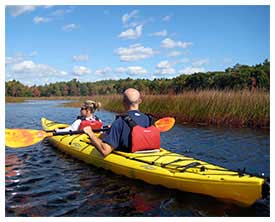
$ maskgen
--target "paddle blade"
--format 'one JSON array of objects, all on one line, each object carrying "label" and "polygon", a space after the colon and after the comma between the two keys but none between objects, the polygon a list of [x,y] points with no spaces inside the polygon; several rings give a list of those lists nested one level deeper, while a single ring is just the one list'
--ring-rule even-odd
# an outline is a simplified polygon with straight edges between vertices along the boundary
[{"label": "paddle blade", "polygon": [[41,130],[20,129],[19,129],[5,129],[5,145],[9,147],[14,148],[26,147],[34,144],[42,140],[46,137],[50,135],[50,134],[45,132]]},{"label": "paddle blade", "polygon": [[159,132],[165,132],[169,130],[174,126],[175,122],[175,118],[171,117],[164,117],[166,118],[162,118],[158,120],[155,122],[155,126],[161,131]]}]

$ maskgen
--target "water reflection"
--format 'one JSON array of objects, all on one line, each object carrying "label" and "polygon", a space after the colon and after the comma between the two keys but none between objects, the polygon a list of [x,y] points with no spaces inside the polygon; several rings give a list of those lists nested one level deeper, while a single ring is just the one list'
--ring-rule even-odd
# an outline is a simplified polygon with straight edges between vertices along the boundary
[{"label": "water reflection", "polygon": [[[13,154],[6,155],[5,160],[5,175],[7,179],[20,175],[20,171],[21,171],[23,167],[23,163],[18,157],[15,153]],[[8,180],[6,180],[6,182],[11,182]]]}]

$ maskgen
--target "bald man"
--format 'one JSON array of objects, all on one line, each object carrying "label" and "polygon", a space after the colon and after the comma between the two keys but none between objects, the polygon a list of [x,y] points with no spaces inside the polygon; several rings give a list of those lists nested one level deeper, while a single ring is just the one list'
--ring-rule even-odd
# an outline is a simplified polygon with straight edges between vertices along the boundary
[{"label": "bald man", "polygon": [[[88,134],[93,144],[100,153],[105,157],[110,154],[113,150],[117,150],[126,152],[130,152],[131,148],[131,142],[130,138],[131,130],[127,123],[120,117],[113,122],[110,130],[106,136],[102,140],[95,135],[90,127],[85,127],[84,130],[85,133]],[[129,88],[123,92],[123,103],[127,114],[139,125],[143,127],[148,127],[151,122],[149,117],[139,111],[139,106],[142,101],[140,97],[140,94],[138,90],[131,88]]]}]

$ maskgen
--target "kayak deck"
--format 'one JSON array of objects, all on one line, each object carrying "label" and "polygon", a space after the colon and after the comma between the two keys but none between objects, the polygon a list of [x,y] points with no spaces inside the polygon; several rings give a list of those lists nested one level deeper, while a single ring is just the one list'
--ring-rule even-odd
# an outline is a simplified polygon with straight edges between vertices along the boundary
[{"label": "kayak deck", "polygon": [[[265,179],[234,171],[231,171],[225,168],[199,160],[179,154],[170,152],[164,149],[159,152],[135,154],[116,151],[104,158],[94,147],[86,134],[79,135],[66,135],[50,137],[49,140],[54,146],[63,151],[89,164],[106,169],[125,176],[135,179],[139,179],[151,184],[155,184],[188,192],[203,194],[238,204],[242,206],[250,206],[258,199],[262,198],[262,187],[265,181]],[[58,123],[42,118],[41,122],[44,130],[51,130],[58,128],[66,127],[66,124]]]}]

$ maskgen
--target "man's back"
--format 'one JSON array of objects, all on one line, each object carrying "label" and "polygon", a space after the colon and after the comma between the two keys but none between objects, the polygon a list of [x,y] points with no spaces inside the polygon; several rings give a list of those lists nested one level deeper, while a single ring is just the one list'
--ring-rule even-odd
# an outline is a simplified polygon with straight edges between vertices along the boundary
[{"label": "man's back", "polygon": [[[130,136],[131,131],[130,127],[128,125],[122,118],[123,117],[119,117],[116,121],[114,121],[110,130],[108,134],[103,140],[103,142],[107,143],[113,147],[114,149],[126,152],[129,152],[131,148],[131,134]],[[148,127],[150,124],[150,120],[148,116],[144,114],[137,110],[132,110],[127,112],[127,113],[132,119],[137,124],[143,127]]]}]

